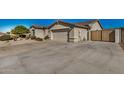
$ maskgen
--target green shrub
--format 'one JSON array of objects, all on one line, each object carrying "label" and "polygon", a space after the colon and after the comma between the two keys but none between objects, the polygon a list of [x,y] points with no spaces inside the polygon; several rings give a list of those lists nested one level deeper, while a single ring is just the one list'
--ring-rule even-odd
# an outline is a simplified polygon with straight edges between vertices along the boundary
[{"label": "green shrub", "polygon": [[0,41],[3,41],[12,40],[11,36],[9,35],[2,35],[4,36],[0,36]]},{"label": "green shrub", "polygon": [[43,41],[43,39],[41,38],[36,38],[35,40],[39,41]]},{"label": "green shrub", "polygon": [[28,35],[27,34],[25,39],[27,40],[31,38],[31,34]]}]

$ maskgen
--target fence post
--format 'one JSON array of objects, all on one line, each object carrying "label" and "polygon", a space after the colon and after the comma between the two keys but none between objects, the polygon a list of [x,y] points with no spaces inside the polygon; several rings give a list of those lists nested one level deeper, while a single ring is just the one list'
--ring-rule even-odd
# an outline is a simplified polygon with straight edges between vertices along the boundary
[{"label": "fence post", "polygon": [[88,35],[89,35],[88,38],[89,36],[89,41],[91,41],[91,31],[90,29]]}]

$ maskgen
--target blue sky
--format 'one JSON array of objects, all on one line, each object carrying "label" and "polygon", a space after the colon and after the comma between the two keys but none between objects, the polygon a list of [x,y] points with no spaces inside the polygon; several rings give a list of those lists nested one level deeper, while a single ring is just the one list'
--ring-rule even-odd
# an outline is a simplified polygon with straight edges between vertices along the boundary
[{"label": "blue sky", "polygon": [[[19,25],[23,25],[29,27],[34,24],[40,25],[47,26],[51,24],[57,20],[55,19],[0,19],[0,32],[5,32],[9,31],[15,27],[15,26]],[[124,27],[124,19],[99,19],[101,24],[102,24],[103,28],[109,29],[107,28],[113,28]],[[60,19],[66,22],[73,22],[71,23],[76,22],[84,22],[89,20],[93,20],[91,19]]]}]

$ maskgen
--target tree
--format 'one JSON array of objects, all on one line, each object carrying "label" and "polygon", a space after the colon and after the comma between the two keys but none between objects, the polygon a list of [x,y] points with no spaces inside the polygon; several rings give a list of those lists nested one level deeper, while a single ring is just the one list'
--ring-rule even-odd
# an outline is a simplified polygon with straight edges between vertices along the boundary
[{"label": "tree", "polygon": [[20,26],[17,26],[13,29],[11,30],[12,34],[17,34],[21,35],[24,34],[29,33],[29,29],[22,25],[18,25]]},{"label": "tree", "polygon": [[10,32],[5,32],[8,34],[10,34]]}]

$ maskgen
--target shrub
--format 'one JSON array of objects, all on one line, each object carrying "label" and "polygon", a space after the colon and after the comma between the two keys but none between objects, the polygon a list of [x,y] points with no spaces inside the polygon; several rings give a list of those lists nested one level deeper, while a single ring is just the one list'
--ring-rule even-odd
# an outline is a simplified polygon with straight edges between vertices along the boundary
[{"label": "shrub", "polygon": [[4,35],[0,37],[0,41],[3,41],[12,40],[11,36],[9,35]]},{"label": "shrub", "polygon": [[31,36],[32,41],[34,39],[36,39],[36,36]]},{"label": "shrub", "polygon": [[18,41],[16,40],[20,37],[16,36],[11,36],[11,37],[14,41]]},{"label": "shrub", "polygon": [[22,35],[24,34],[20,35],[19,36],[19,37],[24,38],[26,38],[26,35]]},{"label": "shrub", "polygon": [[43,39],[41,38],[36,38],[35,40],[39,41],[43,41]]},{"label": "shrub", "polygon": [[26,37],[25,39],[27,40],[31,37]]},{"label": "shrub", "polygon": [[49,39],[49,36],[48,35],[44,37],[45,40]]},{"label": "shrub", "polygon": [[25,39],[27,40],[31,38],[31,34],[28,34],[28,36],[27,34]]}]

